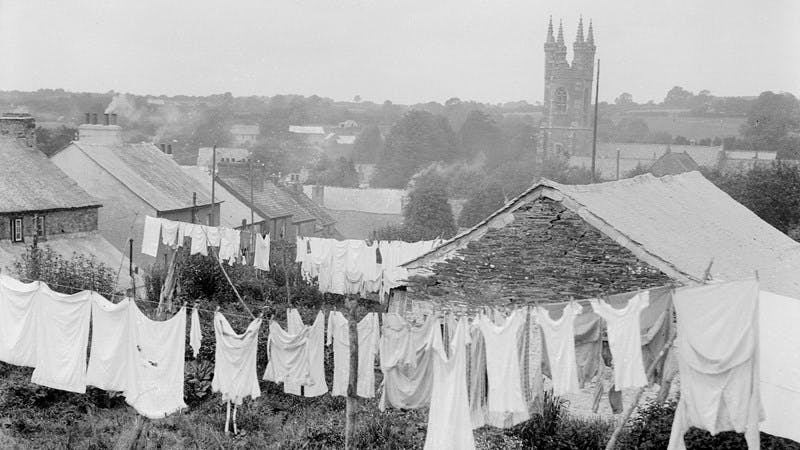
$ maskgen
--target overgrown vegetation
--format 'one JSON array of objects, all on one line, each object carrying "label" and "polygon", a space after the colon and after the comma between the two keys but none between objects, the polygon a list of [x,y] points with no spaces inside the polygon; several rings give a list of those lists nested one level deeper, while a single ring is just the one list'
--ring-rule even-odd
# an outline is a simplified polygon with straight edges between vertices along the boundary
[{"label": "overgrown vegetation", "polygon": [[13,262],[12,270],[14,275],[26,281],[38,280],[43,281],[57,291],[68,294],[75,293],[85,289],[89,289],[104,293],[116,293],[117,271],[120,269],[114,269],[98,261],[94,257],[74,253],[69,257],[65,257],[45,244],[35,245],[31,244],[22,255]]}]

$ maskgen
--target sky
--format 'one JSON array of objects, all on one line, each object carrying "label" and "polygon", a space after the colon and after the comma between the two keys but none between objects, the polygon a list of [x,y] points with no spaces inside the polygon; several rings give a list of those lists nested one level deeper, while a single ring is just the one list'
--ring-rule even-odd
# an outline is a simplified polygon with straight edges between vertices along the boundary
[{"label": "sky", "polygon": [[678,85],[696,93],[705,88],[720,96],[756,95],[766,90],[800,93],[800,0],[673,0],[658,2],[634,0],[562,0],[545,2],[530,0],[293,0],[194,0],[188,1],[0,0],[0,90],[32,90],[47,88],[95,92],[117,91],[145,95],[204,95],[229,92],[236,96],[290,94],[315,95],[348,101],[358,95],[364,100],[408,104],[457,98],[492,103],[523,100],[542,101],[544,85],[543,48],[549,15],[557,26],[562,18],[570,60],[579,17],[593,21],[597,51],[601,63],[600,100],[611,101],[622,92],[630,92],[636,102],[661,101],[672,86]]}]

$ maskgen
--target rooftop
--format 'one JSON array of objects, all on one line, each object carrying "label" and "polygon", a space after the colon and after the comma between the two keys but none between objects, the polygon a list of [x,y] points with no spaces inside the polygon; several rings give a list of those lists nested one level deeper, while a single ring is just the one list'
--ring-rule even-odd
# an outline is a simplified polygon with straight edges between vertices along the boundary
[{"label": "rooftop", "polygon": [[79,208],[91,206],[100,206],[100,202],[88,194],[54,164],[42,153],[36,149],[22,144],[16,138],[0,137],[0,160],[5,161],[0,167],[0,212],[16,212]]},{"label": "rooftop", "polygon": [[699,169],[698,164],[686,153],[667,152],[663,155],[650,166],[649,172],[655,176],[660,177],[666,175],[675,175],[686,172],[694,171]]},{"label": "rooftop", "polygon": [[323,126],[295,126],[293,125],[289,127],[289,131],[293,133],[302,134],[309,134],[324,135],[325,133]]},{"label": "rooftop", "polygon": [[260,134],[260,129],[259,125],[252,125],[236,124],[230,127],[230,133],[236,135],[256,135]]},{"label": "rooftop", "polygon": [[[249,225],[251,216],[250,209],[247,203],[241,201],[231,192],[217,181],[215,187],[215,202],[221,202],[219,224],[226,227],[233,228],[237,228],[241,227],[243,218]],[[199,166],[180,166],[185,173],[193,178],[198,182],[202,184],[210,185],[211,177],[210,170],[205,167]],[[264,218],[256,212],[254,212],[254,219],[255,223],[263,222]]]},{"label": "rooftop", "polygon": [[[263,185],[259,182],[254,182],[253,193],[253,206],[265,219],[273,219],[285,217],[291,217],[292,223],[307,222],[316,218],[303,208],[285,191],[268,179],[263,179]],[[244,203],[249,205],[250,193],[250,181],[246,175],[218,175],[218,179],[222,185],[228,189]]]}]

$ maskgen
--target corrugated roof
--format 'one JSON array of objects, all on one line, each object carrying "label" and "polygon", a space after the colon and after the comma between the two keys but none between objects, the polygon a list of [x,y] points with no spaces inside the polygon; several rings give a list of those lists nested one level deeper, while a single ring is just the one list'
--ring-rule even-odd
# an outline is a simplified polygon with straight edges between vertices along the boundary
[{"label": "corrugated roof", "polygon": [[320,126],[295,126],[293,125],[289,127],[289,131],[293,133],[304,134],[309,134],[324,135],[325,133],[324,128]]},{"label": "corrugated roof", "polygon": [[101,205],[99,201],[87,193],[37,149],[21,144],[15,138],[0,137],[0,174],[0,212],[16,212],[76,208]]},{"label": "corrugated roof", "polygon": [[[271,219],[291,216],[292,223],[306,222],[316,219],[303,208],[287,193],[269,180],[264,180],[263,185],[254,184],[253,195],[254,208],[264,217]],[[249,205],[250,193],[250,182],[246,176],[234,175],[218,176],[219,181],[238,197],[243,202]]]},{"label": "corrugated roof", "polygon": [[513,220],[513,212],[522,205],[543,197],[558,201],[641,259],[676,280],[689,284],[699,282],[713,258],[711,274],[715,279],[734,280],[753,277],[758,270],[762,287],[774,293],[800,298],[800,244],[767,223],[719,189],[697,172],[657,178],[649,174],[623,180],[589,185],[563,185],[543,179],[476,226],[447,241],[432,251],[403,265],[423,275],[433,263],[456,256],[459,249],[482,236],[492,228],[501,227]]},{"label": "corrugated roof", "polygon": [[660,177],[666,175],[675,175],[686,172],[694,171],[699,169],[698,165],[687,153],[680,153],[670,152],[663,155],[651,165],[648,171],[656,177]]},{"label": "corrugated roof", "polygon": [[77,141],[72,143],[127,187],[158,211],[168,211],[193,207],[193,193],[197,193],[197,206],[210,205],[210,187],[204,186],[182,171],[176,162],[153,145],[148,143],[134,144],[90,144]]},{"label": "corrugated roof", "polygon": [[[251,216],[249,206],[240,200],[224,186],[216,181],[215,192],[215,202],[223,202],[220,206],[220,225],[232,228],[236,228],[241,227],[243,218],[249,225]],[[206,183],[210,185],[210,170],[204,167],[196,166],[181,166],[182,170],[200,183]],[[265,219],[257,213],[254,213],[254,219],[257,224]]]}]

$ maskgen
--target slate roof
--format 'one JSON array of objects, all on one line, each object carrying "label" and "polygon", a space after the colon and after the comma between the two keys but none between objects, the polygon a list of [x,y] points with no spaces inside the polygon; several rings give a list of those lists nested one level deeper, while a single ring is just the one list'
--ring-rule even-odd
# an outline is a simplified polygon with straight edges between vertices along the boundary
[{"label": "slate roof", "polygon": [[100,206],[100,202],[80,187],[37,149],[22,144],[14,138],[0,137],[0,178],[0,213],[80,208],[92,206]]},{"label": "slate roof", "polygon": [[74,145],[128,188],[158,211],[178,210],[192,207],[193,192],[197,193],[197,206],[210,205],[210,188],[201,184],[181,170],[180,166],[169,156],[164,154],[155,146],[149,143],[131,144],[91,144],[79,141],[75,141],[70,145]]},{"label": "slate roof", "polygon": [[378,214],[366,212],[354,211],[346,211],[328,210],[329,213],[336,221],[335,229],[341,234],[343,239],[372,239],[373,232],[390,225],[397,226],[403,224],[403,216],[399,214]]},{"label": "slate roof", "polygon": [[651,165],[648,171],[656,177],[660,177],[666,175],[675,175],[686,172],[695,171],[699,169],[698,164],[686,153],[669,152],[663,155]]},{"label": "slate roof", "polygon": [[304,209],[315,218],[319,226],[326,226],[333,225],[336,221],[325,209],[316,203],[303,192],[299,190],[295,190],[291,188],[282,188],[300,207]]},{"label": "slate roof", "polygon": [[[217,180],[215,188],[215,202],[222,202],[220,206],[220,225],[232,228],[240,228],[242,219],[244,218],[249,225],[251,216],[250,209],[247,203],[243,202],[238,198]],[[181,169],[190,176],[199,182],[210,185],[210,170],[205,167],[199,166],[181,166]],[[255,211],[254,216],[255,223],[263,222],[264,218]]]},{"label": "slate roof", "polygon": [[324,128],[320,126],[295,126],[293,125],[289,127],[289,131],[293,133],[302,134],[312,134],[321,135],[325,134]]},{"label": "slate roof", "polygon": [[[293,223],[305,222],[315,220],[315,217],[299,205],[289,194],[269,180],[264,180],[263,186],[255,185],[253,191],[253,206],[264,218],[272,219],[290,217]],[[250,183],[247,176],[233,175],[218,176],[218,180],[244,203],[250,205]]]},{"label": "slate roof", "polygon": [[[654,161],[667,152],[667,145],[663,144],[614,143],[599,143],[597,150],[597,157],[603,159],[616,159],[617,152],[619,150],[621,159],[632,159],[646,161]],[[711,168],[716,167],[722,155],[723,150],[721,146],[679,145],[670,145],[669,147],[672,153],[686,153],[690,155],[698,165]]]},{"label": "slate roof", "polygon": [[500,228],[514,220],[513,212],[524,204],[544,197],[559,202],[641,259],[677,281],[687,284],[701,283],[712,258],[711,277],[727,281],[753,277],[758,272],[762,289],[800,299],[800,244],[767,223],[719,189],[697,172],[660,177],[647,174],[624,180],[587,185],[564,185],[547,180],[540,181],[474,227],[452,238],[430,252],[404,264],[412,275],[427,275],[434,263],[456,257],[459,249],[480,238],[492,228]]}]

